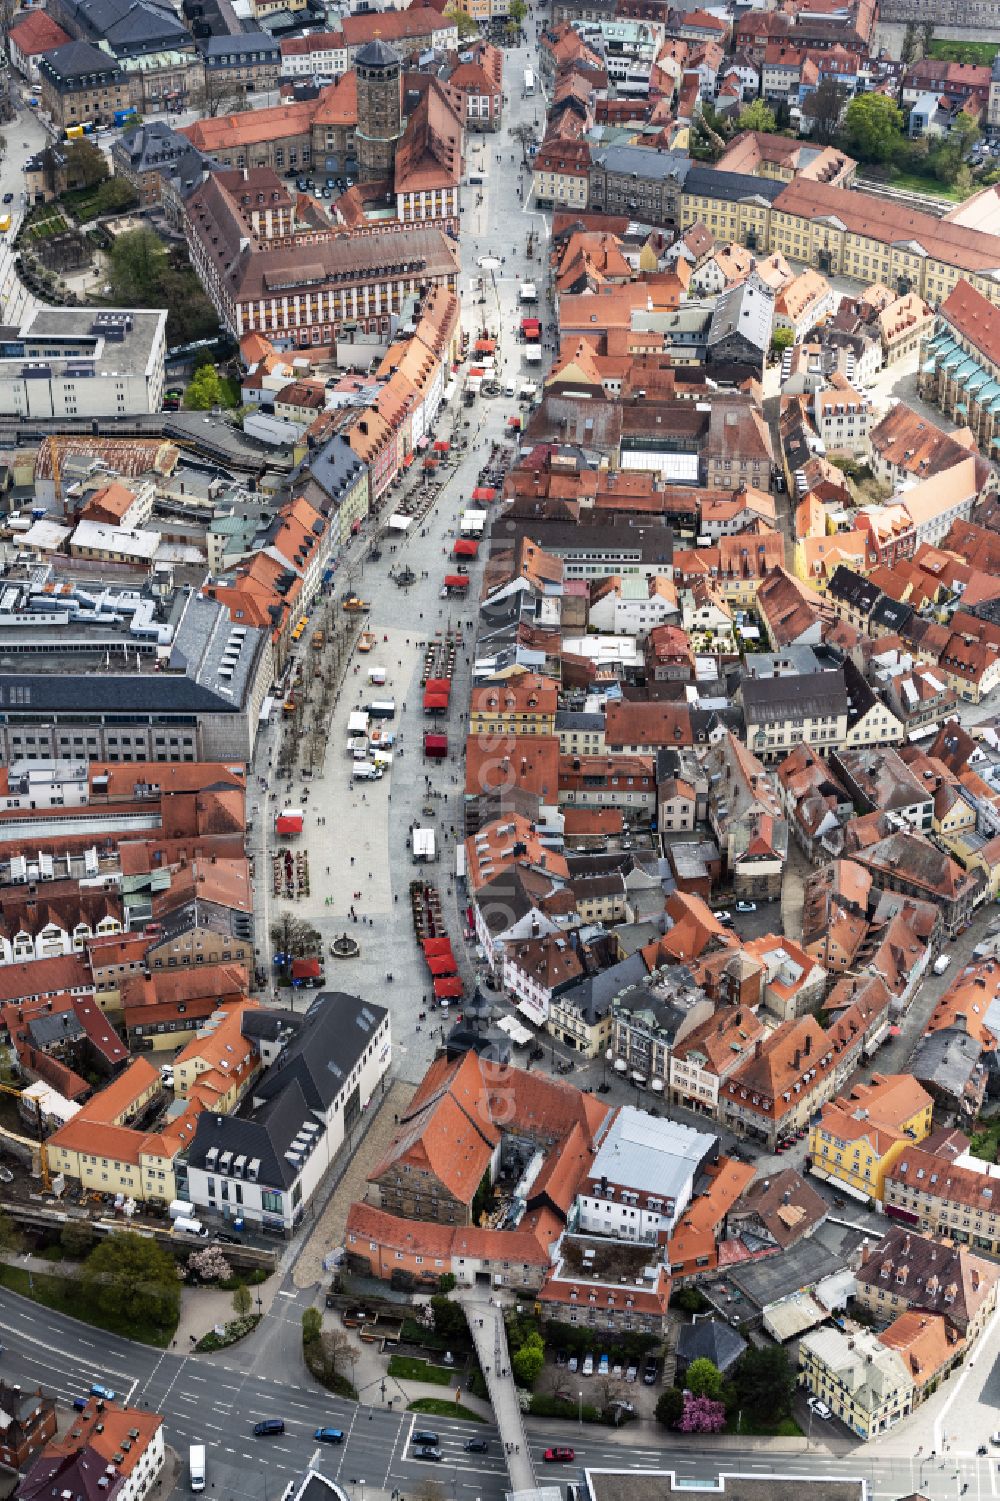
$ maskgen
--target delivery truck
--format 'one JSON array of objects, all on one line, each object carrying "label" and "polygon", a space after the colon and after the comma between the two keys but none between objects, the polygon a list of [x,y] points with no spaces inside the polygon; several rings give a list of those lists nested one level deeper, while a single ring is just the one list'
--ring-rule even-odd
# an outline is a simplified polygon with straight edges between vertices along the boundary
[{"label": "delivery truck", "polygon": [[199,1492],[205,1490],[206,1478],[206,1450],[204,1444],[192,1444],[189,1449],[189,1466],[190,1488],[192,1492]]}]

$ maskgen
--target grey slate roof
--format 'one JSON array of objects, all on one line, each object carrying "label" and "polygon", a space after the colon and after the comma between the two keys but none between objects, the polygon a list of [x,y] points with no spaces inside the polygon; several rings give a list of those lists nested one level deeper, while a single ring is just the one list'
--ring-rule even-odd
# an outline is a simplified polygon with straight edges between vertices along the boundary
[{"label": "grey slate roof", "polygon": [[952,1026],[930,1033],[921,1038],[912,1059],[911,1072],[919,1082],[954,1100],[960,1100],[980,1060],[980,1045],[962,1026]]},{"label": "grey slate roof", "polygon": [[754,199],[771,204],[788,184],[783,182],[750,175],[717,170],[706,166],[693,165],[687,175],[684,185],[685,195],[709,196],[726,201],[748,201]]},{"label": "grey slate roof", "polygon": [[678,1335],[676,1350],[677,1362],[686,1367],[696,1360],[704,1358],[710,1360],[723,1374],[738,1360],[747,1346],[747,1342],[727,1324],[719,1320],[703,1319],[696,1323],[682,1326]]},{"label": "grey slate roof", "polygon": [[770,291],[758,286],[750,280],[720,295],[715,303],[708,334],[709,350],[723,340],[735,334],[745,339],[763,354],[770,345],[774,307],[774,298]]},{"label": "grey slate roof", "polygon": [[304,1124],[326,1118],[385,1017],[386,1008],[340,992],[322,992],[304,1015],[289,1013],[245,1013],[240,1030],[248,1037],[267,1036],[272,1042],[281,1031],[287,1034],[285,1045],[273,1065],[256,1081],[237,1113],[225,1117],[207,1110],[199,1117],[195,1137],[187,1154],[190,1164],[201,1167],[212,1147],[260,1160],[257,1182],[265,1186],[289,1188],[302,1168],[285,1155]]},{"label": "grey slate roof", "polygon": [[607,172],[658,181],[673,178],[683,184],[691,169],[692,161],[686,154],[674,152],[663,152],[647,147],[631,145],[612,145],[594,153],[592,159],[594,165],[604,168]]},{"label": "grey slate roof", "polygon": [[39,62],[40,71],[49,75],[53,81],[66,83],[95,75],[120,74],[121,70],[116,59],[86,41],[75,40],[44,53]]},{"label": "grey slate roof", "polygon": [[847,713],[848,701],[842,672],[833,671],[760,679],[743,678],[740,689],[747,725],[780,721],[786,718],[802,718]]},{"label": "grey slate roof", "polygon": [[215,35],[206,39],[204,46],[205,57],[211,60],[263,52],[269,59],[280,60],[280,45],[265,31],[240,33],[236,35]]}]

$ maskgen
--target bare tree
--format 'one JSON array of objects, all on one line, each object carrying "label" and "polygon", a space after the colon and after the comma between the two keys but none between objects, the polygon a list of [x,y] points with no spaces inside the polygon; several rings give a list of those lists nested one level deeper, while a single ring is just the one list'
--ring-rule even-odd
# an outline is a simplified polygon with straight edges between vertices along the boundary
[{"label": "bare tree", "polygon": [[187,106],[204,117],[214,118],[220,114],[244,111],[247,106],[247,90],[244,84],[226,77],[223,72],[205,67],[203,84],[187,89]]}]

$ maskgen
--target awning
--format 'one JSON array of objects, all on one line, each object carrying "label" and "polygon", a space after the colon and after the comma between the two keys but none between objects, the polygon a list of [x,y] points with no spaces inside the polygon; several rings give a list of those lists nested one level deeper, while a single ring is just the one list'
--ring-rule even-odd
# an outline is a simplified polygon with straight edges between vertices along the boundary
[{"label": "awning", "polygon": [[446,977],[436,978],[433,983],[434,994],[437,999],[457,999],[462,997],[464,993],[464,987],[461,978],[457,975]]},{"label": "awning", "polygon": [[416,446],[418,450],[422,451],[428,447],[430,443],[430,438],[426,435],[419,437]]},{"label": "awning", "polygon": [[403,462],[403,467],[406,468],[410,467],[414,460],[415,455],[411,452],[404,457]]},{"label": "awning", "polygon": [[664,1081],[658,1077],[654,1077],[651,1081],[651,1089],[656,1092],[662,1092],[664,1088]]},{"label": "awning", "polygon": [[423,707],[425,712],[436,711],[444,711],[448,709],[449,705],[449,696],[445,694],[424,692],[423,701]]},{"label": "awning", "polygon": [[405,516],[401,513],[394,513],[388,518],[387,525],[389,529],[397,531],[404,531],[408,530],[412,523],[412,518]]},{"label": "awning", "polygon": [[605,1053],[605,1057],[606,1061],[611,1062],[614,1056],[613,1048],[608,1048]]},{"label": "awning", "polygon": [[518,1003],[516,1009],[536,1026],[543,1026],[546,1020],[546,1014],[538,1004],[527,998],[522,998]]},{"label": "awning", "polygon": [[434,443],[434,450],[436,453],[447,454],[450,449],[450,443],[446,440],[436,440]]},{"label": "awning", "polygon": [[283,835],[301,834],[303,828],[303,819],[301,815],[287,815],[278,815],[275,826],[276,834]]},{"label": "awning", "polygon": [[628,1067],[627,1063],[624,1059],[618,1058],[615,1062],[614,1066],[616,1071],[623,1074],[627,1072]]},{"label": "awning", "polygon": [[481,355],[493,354],[496,349],[496,341],[491,339],[478,339],[474,346],[474,354]]},{"label": "awning", "polygon": [[444,578],[444,585],[451,589],[463,590],[467,589],[469,582],[468,575],[446,575]]},{"label": "awning", "polygon": [[423,461],[423,469],[432,471],[437,468],[438,460],[432,456],[426,456]]},{"label": "awning", "polygon": [[497,1023],[498,1029],[506,1034],[515,1046],[527,1046],[532,1040],[534,1034],[528,1029],[515,1020],[514,1016],[504,1016]]},{"label": "awning", "polygon": [[428,732],[424,734],[424,752],[429,755],[442,756],[446,755],[448,750],[448,735]]},{"label": "awning", "polygon": [[473,489],[472,494],[472,499],[476,501],[493,502],[496,498],[497,492],[495,488],[491,487],[484,487],[480,486]]},{"label": "awning", "polygon": [[431,956],[427,958],[427,964],[432,976],[439,977],[457,974],[457,965],[451,954]]},{"label": "awning", "polygon": [[478,541],[471,539],[458,539],[454,542],[453,549],[453,556],[458,557],[476,558],[478,555]]},{"label": "awning", "polygon": [[428,678],[425,683],[425,689],[431,692],[442,693],[446,695],[450,694],[452,684],[450,679],[444,678]]},{"label": "awning", "polygon": [[631,1075],[633,1082],[639,1085],[645,1085],[646,1081],[646,1076],[637,1070],[633,1070]]},{"label": "awning", "polygon": [[425,938],[422,942],[422,946],[425,956],[445,954],[451,954],[451,942],[447,936]]}]

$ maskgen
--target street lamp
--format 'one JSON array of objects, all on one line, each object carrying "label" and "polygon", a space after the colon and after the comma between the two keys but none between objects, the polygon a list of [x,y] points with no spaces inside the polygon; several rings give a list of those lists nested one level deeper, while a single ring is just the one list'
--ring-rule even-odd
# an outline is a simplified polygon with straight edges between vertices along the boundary
[{"label": "street lamp", "polygon": [[582,1404],[583,1394],[582,1389],[578,1391],[578,1426],[582,1431]]}]

